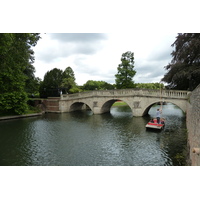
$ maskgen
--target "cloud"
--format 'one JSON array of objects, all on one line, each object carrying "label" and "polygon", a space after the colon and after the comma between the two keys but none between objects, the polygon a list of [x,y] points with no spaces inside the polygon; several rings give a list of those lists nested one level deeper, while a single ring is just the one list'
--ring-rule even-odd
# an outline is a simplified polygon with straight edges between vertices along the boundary
[{"label": "cloud", "polygon": [[106,34],[94,33],[55,33],[57,34],[52,34],[49,36],[53,39],[58,41],[60,47],[60,51],[57,52],[62,56],[60,57],[62,57],[66,55],[83,54],[81,55],[90,55],[94,54],[98,51],[103,47],[103,41],[107,39]]},{"label": "cloud", "polygon": [[134,78],[135,82],[142,82],[146,83],[155,82],[159,82],[163,77],[166,72],[167,71],[163,68],[172,60],[171,53],[174,50],[171,46],[175,37],[174,35],[170,35],[170,37],[167,35],[157,40],[154,40],[155,44],[154,46],[153,44],[153,48],[149,49],[148,53],[143,57],[136,57],[135,68],[137,72],[135,77]]},{"label": "cloud", "polygon": [[[38,59],[48,63],[56,61],[57,59],[66,58],[73,55],[93,55],[101,49],[102,49],[104,44],[103,42],[107,40],[107,36],[106,34],[98,33],[54,33],[46,35],[49,37],[45,37],[46,41],[45,42],[45,46],[38,51]],[[37,44],[40,45],[40,43]]]},{"label": "cloud", "polygon": [[121,61],[120,62],[121,55],[127,51],[131,51],[134,52],[136,74],[133,79],[136,83],[145,82],[143,83],[159,82],[163,77],[166,72],[164,68],[171,60],[171,53],[173,49],[171,46],[175,39],[176,34],[170,34],[164,35],[152,33],[147,35],[143,33],[142,35],[134,34],[119,34],[85,33],[55,33],[53,34],[45,34],[43,38],[38,43],[35,50],[37,71],[36,71],[41,78],[45,71],[55,68],[55,67],[63,70],[67,67],[70,66],[74,71],[77,83],[80,85],[84,84],[88,80],[101,80],[110,83],[115,83],[115,75],[117,72],[117,68]]},{"label": "cloud", "polygon": [[[78,55],[80,56],[75,56],[73,62],[76,65],[73,67],[74,71],[76,71],[80,74],[82,74],[82,80],[85,79],[85,82],[88,81],[84,78],[88,75],[90,75],[89,81],[90,80],[94,80],[105,81],[110,83],[114,83],[115,82],[115,78],[114,75],[116,74],[117,68],[118,67],[110,68],[105,64],[99,62],[103,60],[102,59],[103,57],[96,55],[95,55],[91,57],[83,55]],[[103,66],[105,65],[106,67]]]},{"label": "cloud", "polygon": [[173,48],[170,48],[169,44],[168,47],[166,44],[165,46],[159,45],[161,46],[157,48],[152,50],[149,54],[148,56],[148,60],[153,61],[171,61],[172,57],[171,54],[173,50]]},{"label": "cloud", "polygon": [[96,42],[107,39],[107,38],[106,34],[100,33],[54,33],[50,34],[51,35],[49,36],[53,39],[57,40],[61,42],[72,43],[88,43],[90,44],[92,42]]},{"label": "cloud", "polygon": [[134,78],[135,82],[139,82],[140,83],[144,82],[145,83],[158,82],[160,81],[162,77],[165,72],[164,67],[166,64],[166,60],[158,60],[152,59],[154,60],[149,60],[139,61],[136,63],[136,67],[135,68],[136,72],[137,72],[135,77]]}]

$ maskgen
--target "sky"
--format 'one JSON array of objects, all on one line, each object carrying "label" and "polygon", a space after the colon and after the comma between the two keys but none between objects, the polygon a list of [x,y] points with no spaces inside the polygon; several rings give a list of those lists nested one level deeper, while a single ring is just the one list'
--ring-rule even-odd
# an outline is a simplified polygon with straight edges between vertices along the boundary
[{"label": "sky", "polygon": [[[174,50],[171,46],[176,39],[177,33],[190,32],[199,32],[198,24],[199,14],[199,4],[197,0],[190,0],[190,2],[184,0],[178,1],[170,0],[166,1],[154,0],[118,0],[114,1],[110,0],[72,0],[42,1],[36,0],[34,4],[31,4],[31,10],[25,0],[13,1],[15,0],[8,0],[4,2],[3,8],[0,14],[1,18],[1,31],[6,32],[47,33],[41,34],[41,38],[34,49],[35,55],[35,62],[34,64],[36,71],[35,75],[43,80],[45,73],[54,68],[64,69],[69,66],[74,70],[77,85],[81,85],[85,83],[89,80],[102,80],[111,83],[115,83],[115,75],[123,53],[130,51],[134,53],[136,74],[133,79],[137,83],[144,83],[159,82],[167,72],[164,68],[172,59],[170,54]],[[11,12],[14,17],[9,16]],[[19,6],[20,2],[23,6]]]},{"label": "sky", "polygon": [[112,84],[115,83],[115,75],[117,72],[117,68],[121,61],[121,55],[128,51],[134,52],[134,58],[135,62],[134,66],[134,70],[136,70],[136,74],[133,78],[134,83],[145,83],[160,82],[165,73],[167,72],[164,68],[172,59],[171,54],[173,47],[171,46],[176,39],[177,33],[173,32],[172,33],[148,32],[130,32],[128,33],[49,33],[41,34],[41,38],[33,49],[35,53],[35,59],[34,66],[36,70],[35,75],[43,80],[45,73],[55,68],[62,69],[63,71],[70,66],[73,70],[75,74],[76,82],[78,85],[82,85],[89,80],[104,81]]}]

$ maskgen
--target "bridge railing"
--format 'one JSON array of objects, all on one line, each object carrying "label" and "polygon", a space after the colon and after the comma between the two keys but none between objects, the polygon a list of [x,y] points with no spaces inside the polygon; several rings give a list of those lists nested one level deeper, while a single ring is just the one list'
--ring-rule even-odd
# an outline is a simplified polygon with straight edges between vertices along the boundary
[{"label": "bridge railing", "polygon": [[72,94],[63,94],[61,97],[61,99],[76,99],[81,98],[98,97],[116,97],[135,96],[147,96],[163,98],[170,98],[187,99],[190,92],[189,91],[177,90],[161,90],[143,89],[118,89],[114,90],[96,90],[88,92],[83,92]]}]

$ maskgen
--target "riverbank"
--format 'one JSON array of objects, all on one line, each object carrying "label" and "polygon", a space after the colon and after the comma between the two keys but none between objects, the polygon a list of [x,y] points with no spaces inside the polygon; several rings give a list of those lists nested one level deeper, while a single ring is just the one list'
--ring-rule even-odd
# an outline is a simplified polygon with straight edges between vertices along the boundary
[{"label": "riverbank", "polygon": [[28,114],[20,115],[6,116],[0,117],[0,121],[5,120],[15,119],[22,118],[32,117],[39,116],[43,114],[42,112],[38,113]]}]

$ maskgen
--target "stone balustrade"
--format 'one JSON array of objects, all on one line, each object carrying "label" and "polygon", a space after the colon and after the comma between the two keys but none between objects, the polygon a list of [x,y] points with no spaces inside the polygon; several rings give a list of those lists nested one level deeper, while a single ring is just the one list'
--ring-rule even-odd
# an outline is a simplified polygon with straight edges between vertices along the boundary
[{"label": "stone balustrade", "polygon": [[72,94],[63,94],[61,97],[61,99],[72,99],[83,98],[103,96],[108,97],[114,96],[118,97],[137,96],[156,97],[164,98],[171,97],[169,98],[187,99],[190,93],[189,91],[175,90],[159,90],[141,89],[121,89],[119,90],[96,90],[87,92],[83,92]]}]

